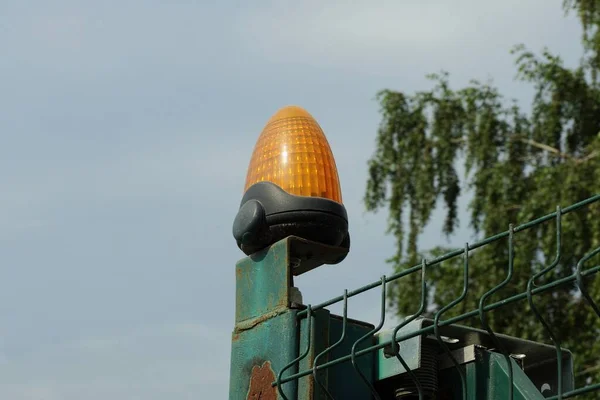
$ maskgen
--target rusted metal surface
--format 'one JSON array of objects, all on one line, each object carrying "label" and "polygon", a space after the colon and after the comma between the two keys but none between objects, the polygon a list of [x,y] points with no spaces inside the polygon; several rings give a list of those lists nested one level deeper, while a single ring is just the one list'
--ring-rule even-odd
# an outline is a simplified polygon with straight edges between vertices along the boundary
[{"label": "rusted metal surface", "polygon": [[[334,248],[292,237],[288,237],[259,252],[239,261],[236,266],[236,311],[235,326],[232,336],[230,391],[230,400],[255,399],[279,399],[279,392],[271,385],[276,379],[276,374],[298,356],[299,336],[300,327],[296,318],[297,310],[291,307],[292,299],[299,301],[300,295],[292,295],[293,275],[307,271],[325,262],[333,262],[340,252]],[[311,332],[314,347],[305,361],[307,367],[311,366],[318,352],[329,346],[329,311],[323,310],[317,314],[317,329]],[[281,388],[289,399],[313,399],[320,395],[312,376],[297,382],[285,383]],[[327,373],[323,371],[318,374],[323,383],[327,381]],[[286,372],[292,374],[296,372],[299,366],[295,365]],[[298,385],[303,385],[301,392]]]},{"label": "rusted metal surface", "polygon": [[242,321],[236,324],[234,329],[234,333],[238,333],[242,331],[251,329],[260,324],[268,320],[286,312],[288,308],[280,308],[268,313],[262,315],[258,317]]},{"label": "rusted metal surface", "polygon": [[236,323],[261,317],[269,313],[285,311],[290,305],[290,289],[292,276],[289,265],[289,248],[285,239],[258,253],[254,254],[239,261],[236,266]]},{"label": "rusted metal surface", "polygon": [[[257,373],[265,374],[263,363],[268,360],[270,369],[276,374],[269,383],[270,386],[276,379],[276,375],[280,371],[292,360],[297,357],[298,347],[296,335],[296,310],[290,310],[285,313],[266,320],[249,329],[233,333],[232,340],[229,400],[242,400],[248,398],[249,393],[259,393],[260,391],[250,392],[250,380],[256,380]],[[297,399],[297,382],[291,382],[284,385],[284,392],[289,399]],[[297,368],[292,368],[289,373],[297,372]],[[264,392],[263,396],[271,392]],[[257,381],[252,388],[255,388]],[[263,371],[258,370],[262,367]]]},{"label": "rusted metal surface", "polygon": [[275,374],[269,361],[265,361],[261,366],[257,365],[253,366],[250,377],[250,385],[247,396],[247,400],[278,400],[277,388],[272,386],[271,384],[275,379]]},{"label": "rusted metal surface", "polygon": [[[288,240],[283,240],[258,253],[254,254],[239,261],[236,266],[236,311],[235,326],[232,336],[229,400],[260,399],[279,399],[277,388],[272,386],[272,382],[276,380],[276,374],[297,356],[298,348],[296,309],[290,309],[292,277],[290,262],[290,248]],[[292,382],[284,385],[283,390],[288,399],[297,399],[297,382]],[[291,368],[288,373],[295,373],[298,368]]]}]

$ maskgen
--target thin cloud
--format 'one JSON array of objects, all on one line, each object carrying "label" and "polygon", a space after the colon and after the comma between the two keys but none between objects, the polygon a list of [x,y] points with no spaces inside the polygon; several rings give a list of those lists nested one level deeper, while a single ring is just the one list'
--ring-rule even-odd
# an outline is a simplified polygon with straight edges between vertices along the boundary
[{"label": "thin cloud", "polygon": [[559,1],[536,0],[527,2],[516,0],[489,3],[476,0],[438,1],[386,1],[374,4],[370,1],[348,3],[340,1],[323,3],[314,1],[292,2],[284,1],[253,10],[238,21],[240,37],[252,51],[274,62],[296,63],[334,67],[343,70],[363,70],[367,67],[386,72],[416,68],[424,74],[423,68],[429,65],[436,69],[442,64],[444,68],[459,67],[469,63],[491,67],[506,58],[507,51],[516,44],[525,41],[536,49],[547,44],[568,49],[572,48],[571,34],[581,32],[573,17],[565,19]]}]

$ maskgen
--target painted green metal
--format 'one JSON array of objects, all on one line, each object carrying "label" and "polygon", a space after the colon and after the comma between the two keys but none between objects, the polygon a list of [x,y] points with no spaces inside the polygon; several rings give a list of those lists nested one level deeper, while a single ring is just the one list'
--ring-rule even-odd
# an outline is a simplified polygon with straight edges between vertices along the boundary
[{"label": "painted green metal", "polygon": [[240,260],[236,266],[236,326],[241,323],[251,324],[254,318],[266,318],[280,312],[287,310],[290,304],[290,291],[292,277],[289,266],[289,241],[285,239],[262,251]]},{"label": "painted green metal", "polygon": [[[312,368],[316,359],[318,363],[325,362],[329,359],[339,357],[350,352],[353,345],[362,337],[373,329],[372,325],[352,320],[346,320],[346,328],[344,338],[337,347],[332,346],[342,337],[343,325],[343,318],[330,314],[328,310],[319,310],[312,317],[311,341],[312,345],[308,355],[299,364],[301,369]],[[363,384],[350,361],[316,373],[317,378],[321,384],[315,381],[313,374],[298,380],[298,400],[328,399],[327,395],[321,385],[325,386],[330,395],[335,399],[370,399],[370,390]],[[374,383],[374,358],[372,353],[357,359],[357,366],[364,375],[368,377],[370,383]],[[301,323],[300,343],[305,343],[308,330],[307,320],[303,319]],[[372,344],[372,340],[357,346],[360,350]]]},{"label": "painted green metal", "polygon": [[[496,341],[501,342],[503,348],[510,354],[516,355],[524,359],[523,367],[519,367],[539,392],[543,390],[546,397],[557,394],[560,382],[564,391],[574,390],[574,379],[572,357],[571,353],[565,349],[561,349],[562,362],[558,362],[555,350],[553,346],[499,334],[493,339],[487,331],[459,325],[440,327],[440,334],[447,342],[447,346],[452,352],[452,357],[462,365],[475,362],[479,351],[485,349],[496,348]],[[430,336],[416,336],[401,342],[399,350],[408,367],[414,371],[423,367],[423,348],[436,349],[439,370],[455,369],[454,363],[444,349],[439,346],[437,338]],[[388,345],[377,351],[376,370],[376,379],[384,388],[398,381],[398,377],[406,376],[406,369],[399,363],[392,350],[392,346]],[[397,333],[397,337],[405,336],[433,325],[436,321],[426,318],[418,318],[405,326]],[[386,330],[377,335],[377,342],[385,344],[391,341],[393,330]],[[454,383],[462,387],[461,376],[457,371]],[[561,366],[561,375],[557,373],[557,366]],[[469,387],[465,375],[465,387]],[[506,365],[505,359],[501,365]],[[508,383],[504,386],[509,387]]]},{"label": "painted green metal", "polygon": [[[510,379],[505,357],[501,354],[477,348],[475,350],[476,360],[461,366],[465,374],[467,387],[467,400],[494,400],[509,399]],[[545,398],[515,361],[511,360],[513,371],[513,400],[544,400]],[[459,383],[460,377],[457,368],[453,367],[441,371],[439,376],[440,388],[439,399],[455,400],[463,398],[462,387]]]},{"label": "painted green metal", "polygon": [[[229,399],[234,400],[252,398],[268,400],[283,399],[312,399],[319,394],[315,391],[313,378],[282,384],[283,397],[272,383],[282,370],[285,376],[297,373],[299,364],[310,368],[316,355],[329,346],[330,324],[333,334],[338,334],[339,322],[330,323],[330,316],[328,310],[320,310],[311,317],[312,327],[308,330],[306,318],[300,320],[297,316],[298,308],[306,308],[296,303],[299,299],[294,295],[293,275],[298,275],[339,256],[340,249],[294,237],[288,237],[261,251],[239,261],[236,266],[236,303],[235,326],[232,338]],[[302,357],[301,363],[289,365],[306,350],[306,337],[310,333],[312,340],[306,357]],[[365,357],[364,366],[369,373],[372,369],[372,357]],[[356,329],[349,328],[349,339],[354,338]],[[335,376],[337,370],[325,375]],[[347,344],[343,351],[349,351]]]},{"label": "painted green metal", "polygon": [[[290,258],[288,241],[287,238],[260,252],[239,261],[236,266],[236,308],[235,327],[233,332],[230,374],[230,400],[245,399],[252,395],[252,390],[263,391],[264,398],[269,399],[265,393],[271,393],[270,399],[277,399],[276,389],[268,387],[270,382],[285,365],[296,357],[298,349],[296,310],[290,309],[291,285]],[[290,398],[296,398],[297,382],[286,385],[283,392]],[[266,387],[256,389],[251,386],[264,383],[258,381],[267,378]],[[252,382],[253,377],[257,382]]]},{"label": "painted green metal", "polygon": [[[377,381],[382,381],[388,378],[397,376],[407,372],[406,368],[402,366],[393,353],[391,345],[377,351],[375,374]],[[423,336],[418,336],[406,340],[401,343],[399,347],[399,351],[407,366],[412,370],[419,368],[421,365],[421,349],[424,338]],[[398,332],[400,333],[411,332],[421,328],[424,319],[419,319],[410,323]],[[393,330],[387,330],[377,334],[376,339],[378,344],[391,342]]]},{"label": "painted green metal", "polygon": [[[262,389],[264,393],[271,391],[272,397],[264,395],[264,399],[274,400],[282,398],[276,395],[276,388],[270,388],[271,382],[279,371],[291,360],[295,358],[297,353],[296,328],[296,310],[290,310],[279,315],[265,320],[251,328],[233,333],[231,358],[229,400],[240,400],[248,398],[252,383],[253,369],[262,367],[271,369],[264,374],[269,377],[265,382],[257,382],[263,385]],[[284,393],[291,399],[295,399],[297,391],[297,382],[290,382],[283,387]],[[289,372],[296,371],[292,368]]]},{"label": "painted green metal", "polygon": [[[330,339],[330,314],[328,310],[322,309],[312,315],[311,328],[309,333],[307,319],[301,320],[300,340],[303,344],[307,335],[311,335],[311,347],[306,357],[299,362],[300,368],[307,369],[311,368],[317,355],[324,349],[329,347]],[[325,395],[321,386],[316,383],[313,376],[310,375],[298,381],[298,400],[309,400],[323,398]],[[321,371],[317,374],[317,378],[327,387],[329,386],[328,377],[329,371]]]},{"label": "painted green metal", "polygon": [[[486,304],[486,298],[481,298],[482,302],[478,308],[444,320],[438,320],[437,324],[429,325],[417,330],[399,335],[395,340],[400,343],[418,336],[435,334],[436,328],[450,327],[457,323],[479,316],[484,328],[489,328],[486,323],[484,314],[503,307],[514,306],[514,303],[528,299],[545,292],[551,292],[562,286],[576,283],[581,290],[582,296],[600,318],[600,308],[592,298],[586,294],[584,279],[591,278],[600,272],[600,266],[597,265],[586,269],[582,268],[583,263],[588,258],[600,253],[600,247],[593,250],[583,259],[578,264],[576,273],[537,286],[529,285],[527,291]],[[564,216],[575,211],[600,203],[600,193],[587,199],[523,224],[512,227],[507,231],[491,236],[472,244],[468,244],[465,248],[455,250],[415,266],[401,270],[381,280],[370,283],[354,290],[347,291],[346,297],[350,298],[382,286],[423,270],[425,263],[427,269],[434,268],[443,262],[464,255],[473,250],[510,237],[514,235],[553,220],[557,221]],[[361,356],[371,352],[375,352],[391,345],[392,339],[380,341],[365,349],[357,352],[354,356]],[[351,353],[318,365],[317,371],[331,368],[352,358]],[[344,296],[338,296],[313,306],[312,310],[316,311],[338,303],[344,300]],[[286,376],[280,383],[285,383],[310,375],[314,371],[301,369],[298,373]],[[581,391],[578,389],[570,390],[563,388],[565,398]],[[561,366],[557,365],[556,372],[560,381],[564,370]],[[496,287],[487,292],[488,296],[500,288]],[[306,311],[299,311],[298,316],[302,317],[306,316]],[[555,348],[557,358],[562,359],[559,351]],[[510,271],[505,280],[510,280]],[[540,322],[537,314],[536,319]]]},{"label": "painted green metal", "polygon": [[[360,381],[354,368],[350,362],[345,362],[326,370],[328,374],[328,387],[331,394],[334,399],[371,399],[369,389]],[[348,320],[346,328],[346,336],[341,345],[333,349],[329,353],[329,359],[336,359],[350,352],[353,344],[367,333],[371,331],[374,327],[373,325],[358,321]],[[363,374],[368,377],[371,383],[375,383],[375,353],[369,353],[357,359],[357,365]],[[341,337],[343,326],[342,318],[332,315],[330,319],[330,342],[332,343]],[[373,344],[373,340],[358,345],[358,350],[362,350]]]},{"label": "painted green metal", "polygon": [[[557,261],[560,257],[561,231],[560,219],[566,214],[600,201],[598,195],[509,230],[421,264],[398,272],[392,275],[314,306],[302,306],[293,287],[293,276],[305,273],[335,257],[339,250],[297,238],[289,237],[239,262],[236,268],[236,319],[232,342],[230,399],[292,400],[337,399],[415,399],[433,392],[440,400],[497,400],[501,399],[522,400],[560,399],[600,390],[599,383],[583,388],[574,388],[572,355],[554,337],[551,326],[545,321],[543,311],[535,308],[535,295],[554,290],[560,286],[575,283],[581,290],[583,297],[600,318],[600,308],[586,290],[584,279],[600,273],[600,266],[583,267],[585,262],[600,253],[600,248],[593,249],[578,262],[576,273],[538,286],[534,281],[553,269],[556,261],[532,276],[525,292],[488,304],[487,299],[511,280],[513,272],[513,239],[515,234],[554,219],[557,225]],[[463,302],[468,290],[468,260],[470,251],[505,238],[509,241],[509,259],[506,279],[480,297],[479,308],[443,320],[442,313]],[[459,256],[464,256],[463,293],[453,301],[440,307],[432,319],[422,318],[425,308],[426,271],[444,261]],[[486,322],[486,315],[494,310],[528,299],[534,317],[545,329],[554,345],[535,343],[494,332]],[[421,308],[415,298],[415,314],[389,331],[379,332],[384,324],[386,312],[386,284],[421,271]],[[381,289],[380,322],[375,326],[347,318],[347,299],[376,288]],[[343,317],[332,315],[326,307],[343,301]],[[482,329],[456,325],[477,316]]]}]

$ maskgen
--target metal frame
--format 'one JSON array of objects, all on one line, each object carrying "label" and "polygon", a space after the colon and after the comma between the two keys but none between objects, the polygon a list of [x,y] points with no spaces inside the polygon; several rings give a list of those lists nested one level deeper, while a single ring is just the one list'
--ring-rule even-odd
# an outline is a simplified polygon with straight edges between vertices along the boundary
[{"label": "metal frame", "polygon": [[[236,326],[232,348],[232,372],[229,399],[347,399],[377,399],[390,398],[385,385],[396,378],[411,383],[414,398],[425,399],[431,384],[442,390],[451,389],[446,395],[451,399],[567,399],[586,393],[600,392],[600,382],[581,388],[573,388],[572,357],[569,351],[561,347],[552,330],[535,305],[535,295],[554,290],[561,285],[576,284],[585,300],[600,318],[600,308],[585,288],[585,279],[600,272],[600,265],[585,269],[584,264],[600,253],[600,248],[593,249],[579,260],[574,274],[537,286],[535,282],[557,267],[561,254],[561,221],[564,215],[600,201],[600,194],[519,226],[512,226],[506,231],[389,276],[316,305],[305,306],[293,302],[293,272],[303,273],[319,265],[317,254],[326,255],[336,249],[292,237],[282,240],[269,248],[238,263],[237,272]],[[513,275],[513,239],[516,234],[540,224],[553,222],[557,225],[557,252],[555,261],[529,279],[526,291],[491,303],[488,298],[509,283]],[[468,292],[469,251],[503,239],[508,239],[509,253],[507,273],[504,280],[480,297],[478,308],[451,318],[443,319],[444,314],[464,300]],[[536,320],[543,326],[554,346],[543,345],[495,333],[486,320],[487,313],[527,299]],[[441,307],[431,319],[422,318],[425,310],[426,275],[428,270],[454,257],[463,257],[463,291],[455,300]],[[387,284],[415,273],[421,273],[421,300],[419,310],[390,331],[381,331],[385,321]],[[374,326],[348,319],[348,299],[370,290],[381,290],[380,319]],[[434,352],[439,366],[434,379],[422,373]],[[473,317],[478,318],[482,329],[458,326],[457,324]],[[337,303],[343,303],[343,317],[332,316],[326,308]],[[253,397],[259,378],[263,389],[259,397]],[[268,385],[264,384],[267,375],[272,378]]]}]

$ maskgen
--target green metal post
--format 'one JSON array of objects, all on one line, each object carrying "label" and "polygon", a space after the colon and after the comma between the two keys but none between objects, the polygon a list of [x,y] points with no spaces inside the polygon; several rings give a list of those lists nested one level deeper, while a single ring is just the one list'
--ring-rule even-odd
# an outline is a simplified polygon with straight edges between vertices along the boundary
[{"label": "green metal post", "polygon": [[[277,389],[271,385],[279,371],[298,355],[298,330],[296,324],[296,310],[291,308],[292,294],[292,276],[290,268],[290,246],[287,238],[264,250],[239,261],[236,266],[236,308],[235,327],[232,337],[229,400],[254,399],[280,399]],[[284,392],[289,399],[295,399],[297,395],[297,382],[290,382],[284,386]]]},{"label": "green metal post", "polygon": [[[236,268],[236,315],[232,343],[230,379],[230,400],[252,399],[282,399],[277,388],[272,385],[281,370],[286,367],[301,354],[307,355],[285,370],[284,377],[313,368],[318,355],[318,365],[349,353],[354,343],[373,329],[372,325],[350,319],[346,321],[324,309],[319,310],[311,315],[310,331],[307,318],[297,318],[297,311],[307,308],[301,303],[297,289],[293,287],[293,276],[310,271],[328,260],[333,260],[348,250],[304,240],[296,237],[288,237],[262,251],[238,261]],[[360,380],[353,365],[349,361],[316,373],[319,383],[310,375],[281,384],[282,390],[289,400],[309,400],[326,398],[321,384],[336,398],[369,398],[369,389]],[[372,383],[374,378],[374,359],[372,353],[357,358],[357,367]],[[373,339],[360,344],[356,350],[361,350],[373,344]]]}]

